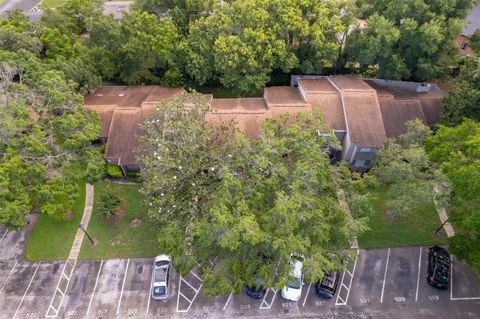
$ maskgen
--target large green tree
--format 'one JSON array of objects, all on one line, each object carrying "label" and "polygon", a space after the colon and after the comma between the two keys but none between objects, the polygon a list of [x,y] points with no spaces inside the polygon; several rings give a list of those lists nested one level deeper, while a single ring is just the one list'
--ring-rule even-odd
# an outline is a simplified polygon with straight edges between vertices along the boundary
[{"label": "large green tree", "polygon": [[[57,220],[64,220],[71,209],[77,196],[77,181],[83,175],[75,168],[88,165],[91,160],[99,159],[91,155],[95,151],[89,148],[91,141],[97,138],[100,127],[98,115],[84,110],[82,97],[76,93],[76,83],[65,80],[63,73],[51,69],[31,53],[22,49],[16,53],[0,50],[0,207],[0,223],[20,227],[26,224],[25,215],[29,213],[33,207],[39,207],[39,210]],[[95,180],[98,175],[90,169],[88,177],[89,181]]]},{"label": "large green tree", "polygon": [[440,126],[435,135],[428,138],[426,142],[426,150],[432,161],[438,163],[444,173],[450,180],[453,186],[453,203],[449,212],[455,228],[456,233],[451,242],[451,249],[457,256],[470,262],[480,272],[480,156],[480,124],[467,118],[463,123],[455,127]]},{"label": "large green tree", "polygon": [[443,99],[442,104],[442,123],[449,126],[453,126],[458,125],[462,122],[464,118],[469,118],[480,122],[480,57],[465,57],[463,65],[460,68],[460,75],[453,80],[453,87],[448,96]]},{"label": "large green tree", "polygon": [[135,4],[137,8],[139,8],[148,12],[157,14],[159,17],[163,17],[167,16],[171,17],[176,27],[184,34],[188,34],[190,26],[198,19],[203,16],[207,16],[214,13],[214,8],[220,4],[213,0],[137,0]]},{"label": "large green tree", "polygon": [[389,212],[392,216],[397,217],[407,214],[415,208],[425,204],[430,203],[435,199],[440,207],[446,207],[449,201],[451,188],[449,182],[436,165],[430,161],[423,147],[423,143],[426,137],[431,134],[431,130],[418,120],[407,122],[408,131],[396,140],[392,139],[388,141],[386,145],[380,148],[378,152],[378,160],[376,165],[372,170],[372,174],[376,176],[381,186],[387,188],[387,201],[386,206]]},{"label": "large green tree", "polygon": [[168,19],[159,19],[156,15],[145,12],[134,11],[126,15],[120,22],[106,16],[94,20],[89,23],[90,29],[87,45],[91,51],[91,55],[103,77],[107,79],[117,80],[128,84],[159,83],[160,78],[155,75],[174,68],[175,49],[180,39],[172,22]]},{"label": "large green tree", "polygon": [[347,43],[347,51],[351,61],[357,62],[362,66],[377,66],[379,77],[391,79],[404,79],[429,80],[446,72],[448,67],[454,60],[457,49],[455,39],[463,27],[465,18],[473,4],[474,0],[458,0],[446,1],[416,0],[400,2],[396,0],[366,0],[360,2],[360,13],[368,20],[369,26],[364,30],[358,30],[352,34]]},{"label": "large green tree", "polygon": [[341,34],[347,30],[350,19],[349,10],[351,1],[319,1],[249,0],[242,0],[226,5],[214,15],[199,19],[190,29],[185,48],[185,70],[199,85],[220,83],[241,93],[251,93],[259,90],[269,81],[272,71],[279,70],[286,72],[293,70],[302,73],[320,73],[327,67],[332,67],[338,59],[341,46]]},{"label": "large green tree", "polygon": [[298,114],[296,124],[287,126],[288,116],[267,120],[262,129],[261,139],[248,141],[242,133],[235,131],[230,122],[219,128],[206,126],[204,118],[209,106],[200,96],[183,95],[159,104],[156,113],[143,125],[146,133],[142,140],[139,159],[143,166],[141,174],[144,183],[143,190],[150,203],[150,216],[163,227],[159,239],[161,250],[172,255],[176,269],[184,275],[199,263],[206,294],[217,295],[232,291],[239,292],[245,284],[252,284],[257,277],[263,278],[268,286],[279,287],[284,285],[290,274],[290,254],[294,253],[304,255],[307,279],[314,281],[322,277],[325,270],[340,269],[347,255],[348,242],[362,226],[361,222],[355,221],[341,209],[337,199],[325,148],[326,141],[316,133],[322,126],[319,114]]}]

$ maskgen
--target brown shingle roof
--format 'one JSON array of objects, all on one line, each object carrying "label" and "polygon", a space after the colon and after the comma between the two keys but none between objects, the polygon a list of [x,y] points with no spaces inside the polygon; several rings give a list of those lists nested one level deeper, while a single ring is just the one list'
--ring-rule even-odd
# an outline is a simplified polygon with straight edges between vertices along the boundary
[{"label": "brown shingle roof", "polygon": [[[323,114],[325,123],[335,130],[346,130],[345,113],[347,118],[348,128],[352,142],[365,147],[376,147],[385,143],[387,135],[390,137],[397,136],[405,131],[405,121],[418,117],[428,124],[432,124],[439,120],[441,98],[445,94],[437,92],[419,93],[394,87],[383,87],[372,82],[367,84],[363,80],[347,76],[334,76],[330,78],[335,85],[325,78],[311,80],[301,79],[298,83],[305,93],[305,100],[297,87],[275,87],[265,88],[264,98],[213,99],[211,95],[205,95],[211,106],[211,111],[206,116],[207,125],[215,125],[233,120],[240,129],[250,138],[258,138],[261,132],[261,126],[265,119],[287,113],[291,115],[290,123],[294,122],[298,112],[319,109]],[[142,133],[139,125],[152,113],[156,104],[163,99],[185,91],[179,87],[175,89],[151,86],[145,87],[100,87],[92,96],[86,97],[86,108],[99,112],[102,124],[101,137],[108,137],[105,156],[121,165],[131,165],[136,163],[134,150],[137,146],[137,136]],[[343,107],[340,91],[343,95]]]},{"label": "brown shingle roof", "polygon": [[92,110],[97,112],[99,114],[101,126],[100,134],[99,138],[104,138],[108,137],[110,127],[115,107],[114,105],[88,105],[85,107],[89,110]]},{"label": "brown shingle roof", "polygon": [[265,99],[261,98],[219,98],[217,99],[212,99],[211,108],[212,112],[223,113],[265,113],[268,109]]},{"label": "brown shingle roof", "polygon": [[317,109],[321,111],[323,115],[323,119],[325,123],[335,130],[346,130],[345,118],[342,105],[340,94],[334,86],[326,78],[322,78],[318,79],[301,79],[298,81],[300,87],[304,90],[307,101],[311,104],[313,109]]},{"label": "brown shingle roof", "polygon": [[336,86],[343,92],[344,109],[346,114],[348,129],[350,134],[351,142],[361,146],[374,147],[378,147],[382,145],[386,142],[386,134],[376,91],[370,86],[362,80],[351,76],[334,76],[330,78]]},{"label": "brown shingle roof", "polygon": [[243,131],[248,138],[259,138],[261,130],[261,126],[264,121],[267,117],[265,113],[221,113],[211,112],[206,114],[205,119],[207,126],[213,126],[221,124],[226,124],[232,121],[235,123],[235,127]]},{"label": "brown shingle roof", "polygon": [[379,101],[386,133],[388,138],[398,137],[400,135],[406,133],[406,122],[417,118],[421,120],[425,123],[427,123],[421,104],[419,100],[394,100],[386,98],[380,98]]},{"label": "brown shingle roof", "polygon": [[344,91],[373,91],[373,88],[366,83],[366,82],[361,79],[351,76],[339,75],[337,76],[333,76],[329,78],[335,83],[335,84],[338,88]]},{"label": "brown shingle roof", "polygon": [[266,87],[264,91],[264,97],[268,107],[284,107],[301,106],[308,107],[311,105],[304,100],[297,88],[288,86],[289,87]]},{"label": "brown shingle roof", "polygon": [[422,109],[427,125],[431,126],[440,121],[441,103],[442,100],[447,94],[437,87],[433,87],[431,91],[427,92],[418,92],[400,87],[379,85],[372,81],[368,80],[366,82],[376,90],[379,97],[390,95],[392,99],[401,100],[419,100],[421,104]]},{"label": "brown shingle roof", "polygon": [[143,122],[144,118],[141,108],[124,108],[122,109],[116,109],[113,115],[105,151],[105,157],[108,159],[113,159],[118,160],[118,165],[129,165],[136,164],[135,155],[134,151],[138,144],[136,136],[141,135],[141,131],[139,124]]}]

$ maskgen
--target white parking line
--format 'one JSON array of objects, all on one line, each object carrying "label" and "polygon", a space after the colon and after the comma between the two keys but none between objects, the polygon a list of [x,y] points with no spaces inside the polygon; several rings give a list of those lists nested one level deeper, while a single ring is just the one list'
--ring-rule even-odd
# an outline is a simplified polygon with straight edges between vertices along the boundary
[{"label": "white parking line", "polygon": [[[340,288],[337,294],[337,297],[335,303],[336,306],[343,305],[343,306],[347,305],[348,300],[355,273],[357,263],[360,249],[357,249],[356,259],[355,259],[353,268],[351,273],[347,268],[348,264],[347,262],[347,264],[344,271],[343,271]],[[345,274],[349,274],[350,278],[348,286],[344,284]],[[347,295],[346,293],[345,301],[341,296],[341,292],[342,288],[346,289],[347,291]],[[340,300],[341,302],[338,301]]]},{"label": "white parking line", "polygon": [[384,293],[385,288],[386,278],[388,267],[390,252],[390,248],[388,248],[387,258],[386,263],[384,275],[382,287],[382,289],[380,303],[383,303],[383,299]]},{"label": "white parking line", "polygon": [[[269,288],[265,294],[264,298],[263,298],[260,306],[259,309],[263,310],[267,309],[271,309],[272,306],[278,291],[278,289],[270,288]],[[265,300],[267,296],[269,291],[273,291],[274,293],[273,297],[269,305]],[[264,305],[265,303],[265,307]]]},{"label": "white parking line", "polygon": [[202,282],[202,279],[192,271],[191,270],[191,274],[195,276],[196,278]]},{"label": "white parking line", "polygon": [[8,232],[8,229],[6,229],[4,234],[3,235],[0,240],[1,243],[6,236]]},{"label": "white parking line", "polygon": [[21,306],[28,291],[31,285],[39,267],[41,263],[40,261],[36,268],[33,275],[32,276],[28,285],[20,302],[14,314],[13,318],[15,318]]},{"label": "white parking line", "polygon": [[[450,266],[451,266],[450,269],[450,300],[454,299],[453,298],[453,262],[452,262]],[[452,257],[450,257],[451,261],[453,261],[452,259]]]},{"label": "white parking line", "polygon": [[233,294],[232,292],[231,292],[223,308],[223,310],[224,312],[229,303]]},{"label": "white parking line", "polygon": [[94,286],[92,293],[87,310],[86,314],[88,315],[92,304],[95,292],[100,275],[103,265],[104,261],[102,259],[99,269]]},{"label": "white parking line", "polygon": [[0,296],[8,282],[10,277],[14,270],[18,262],[15,262],[14,266],[12,268],[6,278],[6,280],[1,289],[0,290]]},{"label": "white parking line", "polygon": [[196,292],[198,292],[198,289],[192,286],[192,285],[182,278],[182,281],[186,284],[193,290]]},{"label": "white parking line", "polygon": [[[453,297],[453,260],[452,261],[450,269],[451,273],[450,274],[450,300],[454,301],[459,300],[480,300],[480,296],[476,297]],[[453,258],[453,254],[451,258],[454,259]]]},{"label": "white parking line", "polygon": [[[202,282],[198,288],[198,289],[193,287],[193,286],[180,276],[179,277],[178,293],[177,298],[177,307],[176,311],[179,312],[188,312],[190,309],[196,298],[200,292],[201,289],[203,285],[202,279],[195,274],[195,273],[191,272],[191,274],[195,276],[196,278]],[[181,293],[181,286],[182,282],[187,284],[191,289],[195,291],[195,294],[191,300]],[[181,295],[189,304],[187,308],[188,309],[179,309],[180,297]]]},{"label": "white parking line", "polygon": [[125,273],[123,280],[121,291],[121,294],[118,302],[116,314],[118,314],[120,309],[122,299],[127,275],[129,266],[129,263],[130,259],[127,259],[127,263]]},{"label": "white parking line", "polygon": [[309,293],[312,283],[310,282],[308,287],[307,290],[306,295],[303,302],[302,306],[304,307]]},{"label": "white parking line", "polygon": [[[72,260],[66,260],[63,266],[61,274],[59,279],[54,293],[51,299],[50,304],[47,310],[45,317],[52,318],[58,317],[58,313],[63,303],[64,298],[66,293],[67,293],[69,286],[71,277],[75,269],[77,260],[75,259],[73,262],[73,264],[70,269],[70,273],[68,277],[65,273],[68,264],[72,264]],[[61,295],[60,302],[57,308],[55,308],[53,304],[55,300],[58,300],[55,298],[58,292]],[[60,288],[60,283],[61,283],[63,278],[65,278],[67,281],[63,292]],[[50,314],[50,309],[52,309],[54,313],[54,315]]]},{"label": "white parking line", "polygon": [[[150,302],[152,298],[151,295],[151,287],[149,287],[149,291],[147,305],[146,314],[148,314],[150,305]],[[153,275],[154,277],[153,268],[152,266],[152,271],[151,282],[153,282]]]},{"label": "white parking line", "polygon": [[417,280],[416,291],[415,298],[415,302],[419,301],[418,300],[419,285],[420,279],[421,262],[422,252],[422,247],[420,247],[419,252],[418,269]]}]

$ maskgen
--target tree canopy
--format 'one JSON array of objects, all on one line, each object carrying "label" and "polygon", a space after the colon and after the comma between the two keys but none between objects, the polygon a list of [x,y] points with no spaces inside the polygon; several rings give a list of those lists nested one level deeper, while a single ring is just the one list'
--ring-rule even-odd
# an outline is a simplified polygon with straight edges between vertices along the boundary
[{"label": "tree canopy", "polygon": [[143,190],[149,201],[151,217],[161,225],[162,232],[159,236],[160,249],[173,256],[175,267],[181,273],[188,273],[195,265],[200,264],[206,292],[211,296],[239,290],[246,284],[251,284],[260,276],[272,287],[281,287],[289,278],[291,253],[304,255],[306,267],[311,270],[306,276],[313,281],[320,279],[326,270],[339,269],[347,256],[348,241],[363,227],[362,222],[353,219],[341,209],[337,199],[325,148],[326,141],[317,135],[317,131],[322,125],[319,115],[299,114],[295,124],[287,126],[288,116],[267,120],[263,126],[261,139],[249,141],[228,122],[218,127],[205,126],[207,105],[201,96],[185,94],[158,104],[156,113],[144,124],[146,134],[141,143],[139,159],[143,166],[142,172]]},{"label": "tree canopy", "polygon": [[442,123],[449,126],[453,126],[461,124],[464,118],[469,118],[480,122],[480,57],[467,57],[464,59],[464,63],[460,68],[460,75],[453,80],[453,87],[448,96],[443,99],[442,104]]},{"label": "tree canopy", "polygon": [[[268,83],[284,82],[282,75],[297,74],[322,74],[328,71],[345,72],[351,71],[347,66],[378,71],[374,76],[392,79],[430,80],[444,73],[455,61],[456,46],[455,38],[465,22],[465,17],[474,0],[454,0],[446,2],[426,0],[416,0],[401,4],[394,0],[383,1],[373,0],[356,1],[352,0],[233,0],[229,1],[197,0],[180,1],[162,0],[138,0],[120,20],[103,14],[103,0],[66,0],[64,4],[54,10],[46,8],[39,23],[31,23],[18,11],[1,22],[0,45],[6,50],[14,52],[21,48],[28,50],[77,83],[83,92],[91,92],[103,80],[124,84],[160,84],[166,86],[224,86],[237,95],[256,95]],[[365,30],[355,29],[355,18],[367,18],[368,24]]]},{"label": "tree canopy", "polygon": [[430,158],[439,165],[444,173],[451,181],[453,188],[453,204],[449,214],[454,223],[456,233],[451,242],[451,249],[457,256],[470,262],[480,272],[480,165],[480,124],[467,118],[463,123],[455,127],[440,126],[436,134],[426,139],[426,150]]},{"label": "tree canopy", "polygon": [[423,147],[423,143],[426,137],[431,134],[431,130],[418,120],[407,122],[408,131],[396,140],[390,139],[385,146],[381,147],[378,152],[378,160],[376,165],[372,170],[372,174],[376,176],[380,184],[384,187],[388,187],[386,206],[390,214],[396,217],[407,214],[417,207],[423,204],[430,203],[435,199],[441,208],[447,206],[450,196],[450,183],[434,163],[431,162]]},{"label": "tree canopy", "polygon": [[435,1],[427,0],[417,0],[401,2],[394,0],[365,0],[360,2],[360,11],[363,17],[367,19],[368,25],[365,30],[358,29],[347,41],[347,51],[350,59],[364,67],[369,66],[378,66],[378,77],[398,80],[411,78],[422,81],[432,79],[446,72],[449,65],[454,62],[455,54],[457,50],[455,39],[463,27],[465,18],[472,6],[474,0]]},{"label": "tree canopy", "polygon": [[[77,196],[77,180],[83,176],[75,167],[86,166],[93,160],[98,160],[90,146],[91,141],[97,138],[100,128],[98,115],[84,110],[82,96],[76,93],[76,83],[66,80],[62,72],[52,70],[34,55],[24,49],[20,49],[17,53],[0,50],[0,223],[20,227],[26,224],[25,216],[35,207],[39,207],[40,212],[47,214],[57,220],[64,220],[71,209]],[[93,181],[99,172],[93,174],[91,168],[86,176]]]}]

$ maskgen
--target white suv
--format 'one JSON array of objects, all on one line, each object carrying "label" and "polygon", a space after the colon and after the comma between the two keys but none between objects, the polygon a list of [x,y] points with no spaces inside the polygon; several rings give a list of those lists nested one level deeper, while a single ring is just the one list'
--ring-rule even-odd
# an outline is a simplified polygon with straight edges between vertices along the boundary
[{"label": "white suv", "polygon": [[170,278],[171,266],[171,260],[170,256],[162,254],[156,257],[154,263],[152,275],[151,290],[151,294],[152,298],[158,300],[162,299],[166,299],[169,295]]},{"label": "white suv", "polygon": [[303,267],[303,258],[292,255],[290,264],[292,268],[291,273],[291,278],[288,282],[286,286],[281,290],[281,296],[285,299],[291,301],[296,302],[300,299],[302,290],[303,282],[303,273],[302,275]]}]

